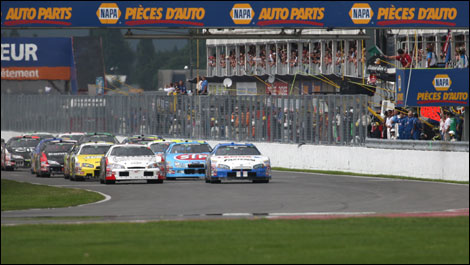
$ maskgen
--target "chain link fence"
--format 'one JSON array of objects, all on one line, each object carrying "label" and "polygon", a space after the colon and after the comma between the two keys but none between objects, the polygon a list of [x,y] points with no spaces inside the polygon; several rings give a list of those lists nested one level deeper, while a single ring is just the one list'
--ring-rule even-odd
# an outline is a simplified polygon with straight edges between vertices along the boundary
[{"label": "chain link fence", "polygon": [[277,96],[161,96],[144,94],[125,96],[118,95],[93,97],[85,96],[53,95],[5,95],[1,95],[1,130],[23,131],[68,132],[109,132],[118,135],[153,134],[174,138],[238,141],[252,141],[339,145],[360,145],[364,143],[370,118],[367,108],[368,97],[364,95]]}]

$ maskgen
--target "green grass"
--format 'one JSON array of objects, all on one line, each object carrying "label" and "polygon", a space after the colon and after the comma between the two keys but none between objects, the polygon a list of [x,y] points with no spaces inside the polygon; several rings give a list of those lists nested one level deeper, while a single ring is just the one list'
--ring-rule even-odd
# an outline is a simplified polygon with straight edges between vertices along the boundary
[{"label": "green grass", "polygon": [[469,184],[469,181],[453,181],[447,180],[427,179],[410,177],[406,177],[393,175],[369,174],[358,173],[339,171],[332,171],[316,170],[300,169],[296,169],[277,167],[273,167],[272,170],[292,172],[312,173],[319,174],[341,175],[356,176],[372,177],[389,178],[395,179],[412,180],[426,181],[437,182],[447,183],[464,184]]},{"label": "green grass", "polygon": [[29,209],[38,208],[56,208],[80,205],[102,200],[105,198],[101,194],[78,189],[62,188],[31,184],[1,179],[1,210],[4,211]]},{"label": "green grass", "polygon": [[28,225],[1,227],[1,263],[8,263],[251,263],[464,263],[469,264],[469,217],[456,217],[451,218],[357,218],[326,220],[230,220],[208,221],[167,221],[139,224],[118,223],[75,225]]}]

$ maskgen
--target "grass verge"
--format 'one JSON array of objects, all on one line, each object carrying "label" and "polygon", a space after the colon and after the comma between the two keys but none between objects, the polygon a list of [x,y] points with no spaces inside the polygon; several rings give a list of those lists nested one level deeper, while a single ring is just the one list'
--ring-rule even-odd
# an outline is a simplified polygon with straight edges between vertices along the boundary
[{"label": "grass verge", "polygon": [[318,170],[298,169],[294,169],[278,167],[273,167],[272,170],[292,172],[310,173],[321,174],[339,175],[358,176],[371,177],[390,178],[394,179],[413,180],[425,181],[436,182],[448,183],[461,184],[469,184],[469,182],[467,181],[455,181],[445,180],[427,179],[408,177],[399,176],[393,175],[368,174],[367,174],[338,171],[328,171]]},{"label": "grass verge", "polygon": [[1,226],[1,263],[8,263],[209,263],[353,263],[469,263],[469,217],[454,217],[447,218],[357,218],[326,220],[230,220],[208,221],[168,221],[140,224],[119,223],[75,225],[26,225],[7,227]]},{"label": "grass verge", "polygon": [[1,179],[1,211],[20,210],[38,208],[56,208],[73,206],[96,202],[104,199],[104,196],[98,193],[78,189],[62,188],[31,184]]}]

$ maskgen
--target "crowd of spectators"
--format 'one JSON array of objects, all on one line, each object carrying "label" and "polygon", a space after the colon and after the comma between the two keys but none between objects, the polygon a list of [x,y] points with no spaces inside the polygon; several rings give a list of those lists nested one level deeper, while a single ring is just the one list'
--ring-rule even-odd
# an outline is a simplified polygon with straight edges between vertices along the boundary
[{"label": "crowd of spectators", "polygon": [[440,117],[440,123],[431,119],[420,117],[415,111],[411,110],[405,111],[397,109],[393,110],[388,110],[385,114],[382,121],[374,116],[371,123],[368,127],[368,136],[372,138],[388,139],[393,140],[433,140],[456,141],[460,141],[462,137],[463,125],[464,119],[463,115],[455,113],[449,110],[444,110]]},{"label": "crowd of spectators", "polygon": [[181,80],[178,82],[173,82],[169,84],[165,85],[164,91],[169,95],[194,95],[192,94],[201,95],[207,95],[208,93],[208,82],[204,76],[200,76],[199,81],[196,86],[196,90],[192,92],[192,90],[187,88],[183,81]]},{"label": "crowd of spectators", "polygon": [[[234,70],[238,65],[244,68],[246,62],[249,72],[253,73],[256,65],[259,68],[264,69],[276,67],[277,63],[287,67],[288,63],[292,69],[301,65],[304,72],[308,72],[308,67],[310,62],[318,67],[322,63],[328,67],[334,64],[339,66],[346,61],[357,67],[357,48],[353,45],[348,52],[342,52],[339,46],[335,52],[336,59],[333,63],[333,51],[331,45],[326,45],[323,57],[321,55],[321,48],[320,43],[315,43],[311,52],[306,44],[299,47],[295,42],[291,46],[290,57],[287,53],[287,45],[283,44],[279,45],[277,51],[275,45],[261,46],[258,54],[256,50],[256,46],[252,45],[248,46],[248,51],[245,51],[245,46],[240,46],[238,59],[234,48],[222,53],[218,56],[215,54],[208,56],[208,66],[214,68],[217,66],[217,57],[220,68],[225,69],[228,65]],[[302,58],[299,62],[299,52],[302,51]]]}]

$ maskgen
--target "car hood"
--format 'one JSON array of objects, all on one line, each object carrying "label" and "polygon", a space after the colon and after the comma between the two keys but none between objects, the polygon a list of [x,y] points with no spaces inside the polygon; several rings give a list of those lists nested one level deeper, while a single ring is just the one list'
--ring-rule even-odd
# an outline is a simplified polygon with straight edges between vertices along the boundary
[{"label": "car hood", "polygon": [[205,162],[207,158],[208,156],[209,158],[209,153],[193,153],[187,154],[181,153],[183,154],[168,154],[166,157],[167,160],[171,160],[180,162],[184,163],[199,162]]},{"label": "car hood", "polygon": [[78,162],[83,163],[95,164],[99,164],[101,159],[104,155],[78,155],[76,159]]},{"label": "car hood", "polygon": [[264,164],[269,163],[269,158],[265,156],[213,156],[210,161],[214,164],[222,164],[230,166],[230,167],[235,166],[253,166],[257,164]]},{"label": "car hood", "polygon": [[114,163],[122,165],[126,167],[147,167],[149,164],[161,162],[159,158],[155,156],[133,156],[131,157],[108,157],[108,162],[110,163]]}]

